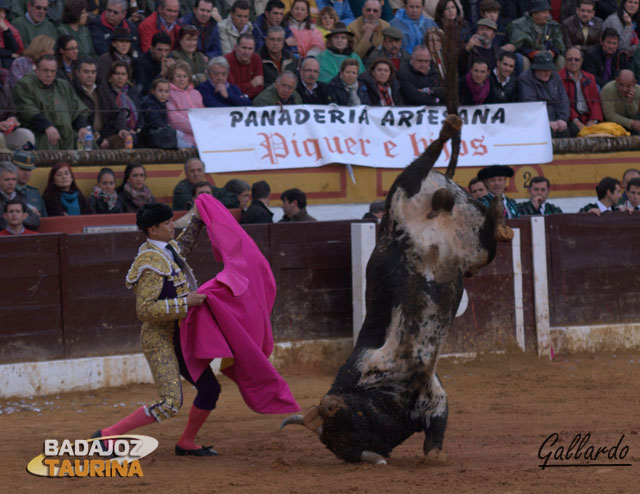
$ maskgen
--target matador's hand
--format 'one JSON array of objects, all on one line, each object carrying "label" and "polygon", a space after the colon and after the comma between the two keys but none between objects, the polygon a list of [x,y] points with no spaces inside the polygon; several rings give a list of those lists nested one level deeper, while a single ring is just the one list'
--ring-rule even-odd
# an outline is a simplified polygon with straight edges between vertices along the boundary
[{"label": "matador's hand", "polygon": [[194,291],[195,292],[190,292],[187,296],[187,303],[188,307],[194,307],[202,305],[207,298],[207,294],[201,294]]}]

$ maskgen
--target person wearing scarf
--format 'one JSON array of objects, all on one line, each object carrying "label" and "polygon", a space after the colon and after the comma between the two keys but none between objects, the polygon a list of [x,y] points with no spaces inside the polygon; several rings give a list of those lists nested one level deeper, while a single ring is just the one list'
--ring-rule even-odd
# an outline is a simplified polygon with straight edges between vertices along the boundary
[{"label": "person wearing scarf", "polygon": [[99,173],[97,179],[97,183],[93,187],[92,194],[89,200],[92,208],[96,214],[106,214],[123,213],[124,209],[119,199],[118,194],[115,189],[115,173],[109,168],[102,168]]},{"label": "person wearing scarf", "polygon": [[353,51],[354,41],[354,34],[349,31],[343,23],[337,23],[334,29],[326,38],[326,45],[327,49],[318,55],[317,59],[320,64],[320,73],[318,81],[328,83],[339,74],[340,68],[343,61],[348,58],[356,60],[359,66],[359,73],[365,72],[365,68],[361,58]]},{"label": "person wearing scarf", "polygon": [[395,77],[395,67],[389,59],[385,58],[380,58],[373,61],[368,71],[360,75],[358,79],[361,83],[358,94],[361,104],[376,106],[402,106],[404,102],[401,90],[401,84]]},{"label": "person wearing scarf", "polygon": [[129,79],[129,66],[125,63],[121,61],[117,61],[112,64],[107,73],[106,81],[108,81],[110,90],[112,91],[115,97],[116,107],[127,110],[127,118],[126,122],[128,130],[135,134],[138,130],[139,112],[135,102],[130,95],[131,87]]},{"label": "person wearing scarf", "polygon": [[335,96],[337,104],[341,106],[357,106],[361,104],[360,98],[358,94],[359,85],[358,78],[359,66],[357,61],[349,58],[344,60],[340,67],[340,73],[332,79],[329,84],[330,88]]},{"label": "person wearing scarf", "polygon": [[125,169],[123,182],[117,190],[125,212],[137,212],[142,206],[156,202],[154,197],[149,187],[145,185],[146,176],[146,172],[143,166],[138,163],[130,163]]},{"label": "person wearing scarf", "polygon": [[93,214],[93,211],[77,186],[70,165],[66,163],[58,163],[52,167],[49,173],[48,182],[43,194],[43,199],[49,216],[73,216],[87,214]]},{"label": "person wearing scarf", "polygon": [[488,62],[483,59],[476,59],[469,72],[461,78],[459,85],[460,97],[460,105],[477,105],[484,104],[490,93],[489,66]]}]

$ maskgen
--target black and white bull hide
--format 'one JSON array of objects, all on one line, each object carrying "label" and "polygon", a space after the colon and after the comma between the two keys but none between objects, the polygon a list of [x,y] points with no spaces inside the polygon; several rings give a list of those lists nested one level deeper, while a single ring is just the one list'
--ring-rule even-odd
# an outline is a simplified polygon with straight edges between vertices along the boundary
[{"label": "black and white bull hide", "polygon": [[338,457],[348,462],[385,463],[392,449],[416,432],[425,431],[423,451],[427,462],[442,463],[447,458],[442,449],[448,413],[447,396],[436,373],[436,367],[441,345],[452,323],[463,292],[463,277],[472,275],[492,261],[496,253],[497,241],[508,241],[514,233],[505,225],[502,203],[496,199],[488,210],[446,176],[432,169],[446,141],[460,130],[461,120],[451,115],[445,123],[438,139],[417,159],[399,175],[389,192],[378,242],[367,265],[366,316],[353,352],[339,371],[332,387],[318,405],[301,415],[290,416],[283,422],[281,428],[292,423],[303,425],[316,432],[322,442]]}]

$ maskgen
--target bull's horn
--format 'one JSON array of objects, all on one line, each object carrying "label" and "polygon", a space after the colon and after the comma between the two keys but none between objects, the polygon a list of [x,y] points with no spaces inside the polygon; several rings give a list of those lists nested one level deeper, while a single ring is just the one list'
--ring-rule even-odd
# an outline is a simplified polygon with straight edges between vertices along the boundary
[{"label": "bull's horn", "polygon": [[370,451],[363,451],[361,455],[361,461],[372,464],[377,465],[386,465],[387,463],[386,459],[382,456],[377,453]]},{"label": "bull's horn", "polygon": [[304,415],[299,414],[290,416],[283,420],[279,430],[282,430],[286,425],[292,424],[301,425],[315,432],[319,435],[321,434],[323,424],[323,420],[319,413],[318,407],[315,406],[306,411]]},{"label": "bull's horn", "polygon": [[304,426],[304,422],[303,415],[297,414],[298,415],[293,415],[288,417],[284,419],[280,426],[279,430],[281,430],[286,426],[292,424],[300,425]]},{"label": "bull's horn", "polygon": [[508,225],[500,223],[496,225],[495,233],[495,237],[497,241],[503,242],[507,242],[512,240],[514,236],[514,232]]}]

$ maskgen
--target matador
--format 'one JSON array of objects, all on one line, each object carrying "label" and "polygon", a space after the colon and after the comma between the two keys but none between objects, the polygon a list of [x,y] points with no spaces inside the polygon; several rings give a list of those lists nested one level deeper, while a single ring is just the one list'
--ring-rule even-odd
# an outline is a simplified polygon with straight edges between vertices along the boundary
[{"label": "matador", "polygon": [[115,424],[97,431],[93,437],[120,435],[147,424],[164,420],[175,415],[181,407],[183,399],[180,375],[196,387],[197,391],[184,432],[175,447],[175,455],[214,456],[218,453],[209,446],[201,446],[195,443],[195,437],[210,413],[215,407],[220,391],[220,387],[211,369],[207,368],[195,383],[186,368],[180,344],[180,328],[179,321],[187,315],[188,308],[201,305],[206,300],[206,295],[197,293],[197,284],[192,271],[185,259],[189,254],[204,224],[196,213],[183,231],[174,241],[173,211],[165,204],[154,203],[143,206],[137,213],[136,222],[147,238],[141,246],[126,276],[126,286],[135,292],[137,316],[142,323],[141,332],[141,345],[152,374],[159,395],[158,399],[141,407]]}]

